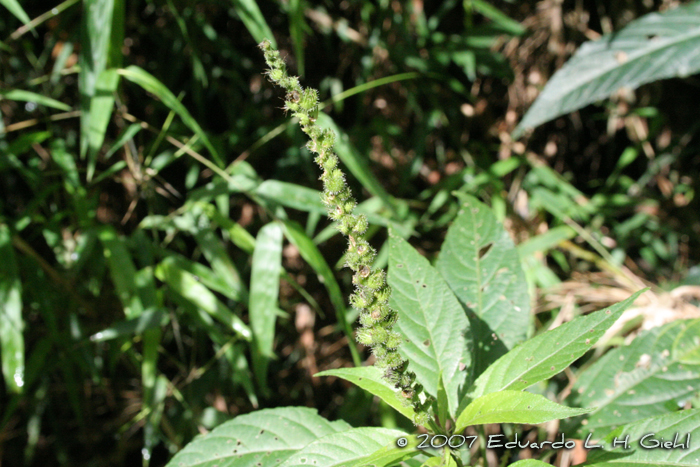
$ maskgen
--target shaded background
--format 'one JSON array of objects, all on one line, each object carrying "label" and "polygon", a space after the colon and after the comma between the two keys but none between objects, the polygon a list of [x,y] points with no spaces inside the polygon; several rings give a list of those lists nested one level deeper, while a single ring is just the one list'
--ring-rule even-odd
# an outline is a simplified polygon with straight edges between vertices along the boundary
[{"label": "shaded background", "polygon": [[[471,192],[492,206],[518,244],[535,302],[535,329],[545,329],[555,320],[610,303],[643,281],[653,285],[660,301],[679,284],[700,285],[697,183],[700,85],[696,76],[653,83],[543,125],[518,142],[509,135],[554,71],[561,67],[581,43],[619,29],[641,15],[680,3],[668,1],[492,1],[277,1],[132,1],[123,6],[123,25],[116,14],[106,48],[99,50],[99,31],[109,26],[85,11],[113,3],[68,0],[52,15],[43,1],[21,3],[30,18],[40,18],[33,32],[4,10],[0,22],[0,90],[23,89],[61,101],[67,110],[11,98],[0,99],[0,221],[4,226],[2,291],[21,290],[25,367],[22,387],[0,386],[0,459],[3,466],[163,464],[193,437],[238,414],[265,407],[305,404],[332,419],[341,417],[353,424],[402,425],[390,410],[339,379],[310,377],[317,371],[352,364],[353,356],[338,316],[354,317],[337,302],[352,291],[349,271],[341,269],[344,243],[318,209],[314,191],[320,188],[317,168],[305,147],[306,138],[282,111],[282,95],[266,79],[257,41],[271,32],[292,73],[333,103],[324,109],[341,134],[340,156],[349,167],[349,181],[358,200],[372,213],[372,243],[380,250],[390,225],[432,259],[459,207],[453,191]],[[256,267],[253,241],[262,227],[284,220],[296,222],[326,260],[310,260],[316,249],[284,239],[279,262],[283,269],[278,288],[261,297],[275,304],[271,320],[273,359],[223,322],[231,312],[249,326],[250,295]],[[178,99],[211,142],[219,161],[161,91],[121,78],[99,148],[81,153],[81,116],[91,107],[77,85],[100,59],[116,68],[134,65],[151,74]],[[203,287],[219,303],[213,312],[196,300]],[[319,279],[327,262],[339,290]]]}]

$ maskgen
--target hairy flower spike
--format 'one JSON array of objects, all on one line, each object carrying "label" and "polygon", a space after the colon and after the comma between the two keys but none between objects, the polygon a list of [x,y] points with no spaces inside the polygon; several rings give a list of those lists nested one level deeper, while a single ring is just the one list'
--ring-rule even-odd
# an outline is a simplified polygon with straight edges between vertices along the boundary
[{"label": "hairy flower spike", "polygon": [[356,289],[350,298],[351,305],[360,311],[360,328],[357,333],[358,342],[371,348],[378,367],[385,369],[385,379],[394,385],[422,418],[414,420],[415,423],[425,424],[429,399],[423,401],[419,396],[422,389],[415,381],[415,375],[407,370],[407,361],[402,358],[397,350],[401,342],[401,336],[392,329],[399,315],[387,305],[391,290],[386,283],[384,270],[372,271],[372,263],[377,251],[363,238],[369,224],[365,216],[352,214],[356,205],[342,171],[338,167],[338,157],[333,151],[337,135],[331,130],[321,128],[315,123],[319,109],[318,91],[310,88],[303,89],[297,77],[289,76],[285,64],[278,51],[274,50],[269,41],[265,40],[258,46],[262,49],[269,70],[266,74],[272,82],[284,88],[286,92],[284,108],[298,118],[302,129],[310,138],[306,147],[313,153],[317,154],[315,161],[321,167],[323,187],[322,200],[327,209],[329,217],[337,222],[336,227],[349,241],[345,264],[354,271],[353,279]]}]

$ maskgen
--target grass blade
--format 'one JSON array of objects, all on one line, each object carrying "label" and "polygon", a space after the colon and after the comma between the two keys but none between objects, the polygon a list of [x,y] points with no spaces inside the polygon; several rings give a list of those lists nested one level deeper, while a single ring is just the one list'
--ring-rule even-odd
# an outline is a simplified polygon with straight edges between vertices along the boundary
[{"label": "grass blade", "polygon": [[70,106],[59,101],[46,96],[29,91],[21,90],[8,90],[6,91],[0,91],[0,95],[6,99],[10,100],[35,103],[41,105],[59,110],[66,111],[71,110]]},{"label": "grass blade", "polygon": [[0,4],[1,4],[11,12],[12,14],[26,25],[30,22],[30,19],[17,0],[0,0]]},{"label": "grass blade", "polygon": [[266,21],[255,0],[231,0],[236,12],[245,26],[253,37],[258,43],[262,42],[264,39],[268,39],[275,48],[277,47],[273,34]]},{"label": "grass blade", "polygon": [[252,260],[249,306],[250,324],[253,335],[253,345],[252,350],[254,370],[258,381],[262,388],[266,388],[266,376],[269,359],[274,357],[273,344],[278,306],[279,289],[282,255],[282,229],[279,223],[269,223],[260,229],[256,239]]},{"label": "grass blade", "polygon": [[81,116],[81,134],[80,153],[82,159],[87,155],[90,147],[90,133],[92,122],[92,100],[97,94],[98,80],[102,72],[106,70],[108,65],[114,4],[114,0],[83,0],[82,34],[81,41],[82,46],[79,60],[80,68],[79,81]]},{"label": "grass blade", "polygon": [[11,392],[20,393],[24,384],[24,341],[23,334],[24,324],[22,316],[22,294],[21,283],[12,244],[12,236],[8,226],[0,223],[0,352],[3,374],[6,387]]},{"label": "grass blade", "polygon": [[321,281],[328,291],[332,303],[336,312],[336,316],[339,324],[343,330],[350,344],[350,348],[355,364],[358,366],[362,363],[356,348],[355,348],[352,330],[348,321],[345,299],[332,271],[315,244],[306,234],[300,225],[292,221],[285,221],[283,225],[285,235],[289,241],[297,247],[301,255],[304,259],[314,270],[318,275],[320,283]]},{"label": "grass blade", "polygon": [[119,69],[118,73],[126,79],[138,85],[148,92],[156,96],[170,109],[177,113],[183,121],[192,131],[198,135],[211,154],[214,159],[219,166],[223,166],[223,163],[218,153],[201,127],[185,107],[169,89],[161,82],[152,75],[141,68],[136,66],[130,66],[124,69]]}]

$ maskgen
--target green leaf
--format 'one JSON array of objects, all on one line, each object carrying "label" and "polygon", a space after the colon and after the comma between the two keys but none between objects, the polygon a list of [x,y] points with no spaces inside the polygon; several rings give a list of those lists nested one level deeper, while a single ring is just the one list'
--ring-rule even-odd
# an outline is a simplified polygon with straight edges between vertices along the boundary
[{"label": "green leaf", "polygon": [[279,282],[281,270],[283,233],[280,224],[273,222],[261,228],[256,238],[255,247],[252,258],[252,263],[249,306],[250,325],[253,335],[253,365],[256,376],[261,386],[265,387],[268,360],[274,357],[273,348],[273,343],[275,332],[275,323],[278,312]]},{"label": "green leaf", "polygon": [[[313,465],[328,467],[351,467],[359,465],[366,466],[364,459],[404,435],[403,432],[384,428],[362,427],[328,435],[311,443],[288,458],[280,467],[306,467]],[[270,462],[270,466],[275,465]]]},{"label": "green leaf", "polygon": [[654,328],[636,337],[631,344],[612,350],[576,377],[577,381],[572,390],[571,404],[598,408],[588,416],[587,423],[578,430],[583,433],[592,432],[596,439],[606,436],[614,427],[673,411],[696,394],[700,387],[700,362],[695,358],[700,350],[700,319],[675,321],[662,327]]},{"label": "green leaf", "polygon": [[[336,317],[350,343],[354,342],[353,335],[345,304],[345,299],[343,294],[330,267],[314,242],[308,237],[300,225],[292,221],[284,221],[283,224],[285,235],[290,242],[297,247],[301,255],[304,259],[314,270],[318,276],[319,282],[323,283],[327,290],[336,313]],[[361,361],[354,344],[350,344],[350,348],[354,358],[357,354],[357,364]]]},{"label": "green leaf", "polygon": [[540,395],[522,391],[505,390],[484,395],[472,401],[457,419],[455,432],[462,432],[467,426],[497,423],[537,424],[557,419],[561,419],[588,413],[593,409],[570,408],[556,403]]},{"label": "green leaf", "polygon": [[[606,439],[606,450],[597,449],[589,453],[587,466],[594,467],[697,467],[700,463],[700,445],[697,441],[700,436],[700,409],[691,409],[649,418],[626,426],[609,434]],[[688,444],[688,446],[667,449],[661,448],[652,448],[655,442],[660,442],[662,437],[664,442],[668,441]],[[625,449],[623,443],[628,435],[629,450]],[[616,437],[618,444],[616,449],[610,449]]]},{"label": "green leaf", "polygon": [[519,345],[498,360],[480,375],[467,395],[467,399],[463,400],[463,404],[470,398],[474,399],[486,394],[508,389],[521,390],[555,375],[567,367],[592,347],[605,332],[645,289],[635,293],[627,299],[608,308],[577,318],[554,329],[534,337]]},{"label": "green leaf", "polygon": [[240,275],[229,255],[214,231],[208,227],[195,231],[194,236],[205,257],[211,266],[216,276],[220,278],[226,285],[227,295],[234,300],[239,302],[243,300],[247,297],[247,291],[240,277]]},{"label": "green leaf", "polygon": [[405,403],[397,393],[396,389],[384,379],[382,370],[374,366],[367,366],[365,367],[343,368],[328,370],[315,374],[314,377],[329,376],[335,376],[344,379],[353,383],[372,394],[378,397],[410,420],[414,421],[415,412],[410,405]]},{"label": "green leaf", "polygon": [[17,18],[25,24],[29,23],[30,19],[17,0],[0,0],[0,4],[1,4],[6,8]]},{"label": "green leaf", "polygon": [[[114,7],[114,0],[84,0],[81,33],[81,50],[79,58],[80,70],[79,81],[81,116],[81,134],[80,151],[81,157],[86,157],[90,146],[92,118],[92,101],[98,93],[98,81],[102,73],[107,69],[110,52],[110,47]],[[103,119],[104,115],[98,118]]]},{"label": "green leaf", "polygon": [[0,91],[0,95],[6,99],[16,101],[31,102],[59,110],[65,111],[69,111],[71,107],[61,102],[46,96],[29,91],[14,89],[16,90],[8,90]]},{"label": "green leaf", "polygon": [[394,439],[387,445],[368,456],[346,466],[347,467],[390,467],[404,465],[402,462],[418,455],[423,452],[417,448],[420,442],[415,435],[407,435],[403,434],[399,437],[406,439],[407,444],[401,448],[397,444],[397,439]]},{"label": "green leaf", "polygon": [[525,28],[518,22],[512,19],[495,7],[483,0],[472,0],[469,2],[473,7],[473,8],[483,15],[491,20],[498,25],[504,30],[514,35],[521,35],[525,32]]},{"label": "green leaf", "polygon": [[106,259],[117,294],[123,306],[127,319],[138,318],[147,308],[155,307],[154,286],[151,282],[145,288],[134,264],[130,253],[123,238],[117,235],[113,228],[105,227],[99,233],[100,240],[103,245],[103,254]]},{"label": "green leaf", "polygon": [[326,215],[327,211],[321,200],[320,192],[316,190],[291,183],[274,180],[266,180],[254,189],[254,193],[264,198],[280,204],[280,205],[308,212],[313,212]]},{"label": "green leaf", "polygon": [[[108,69],[101,72],[97,79],[95,87],[95,93],[90,102],[90,119],[87,130],[88,148],[88,154],[94,155],[98,153],[102,146],[109,121],[114,106],[115,94],[119,81],[119,76],[116,69]],[[95,157],[91,157],[86,180],[91,181],[95,167]]]},{"label": "green leaf", "polygon": [[510,467],[551,467],[552,464],[547,463],[536,459],[524,459],[511,464],[510,463]]},{"label": "green leaf", "polygon": [[268,39],[272,45],[276,50],[277,46],[273,34],[266,21],[255,0],[231,0],[236,12],[245,26],[253,37],[258,43],[262,42],[264,39]]},{"label": "green leaf", "polygon": [[125,336],[130,336],[143,334],[147,330],[158,328],[166,325],[169,321],[169,314],[162,310],[149,310],[144,312],[139,316],[130,320],[122,321],[115,323],[111,326],[90,336],[90,340],[96,342],[101,342]]},{"label": "green leaf", "polygon": [[140,86],[146,91],[153,94],[157,97],[170,109],[175,112],[190,129],[198,135],[213,157],[219,166],[223,164],[218,153],[206,135],[204,131],[181,102],[177,98],[166,86],[153,76],[139,67],[135,66],[130,66],[124,69],[119,69],[118,73],[128,80]]},{"label": "green leaf", "polygon": [[449,229],[436,264],[437,269],[468,312],[475,346],[474,374],[479,375],[493,362],[526,337],[530,323],[530,299],[525,278],[516,249],[508,234],[488,207],[472,196],[460,195],[464,201],[460,212]]},{"label": "green leaf", "polygon": [[521,135],[524,130],[535,127],[556,117],[581,108],[586,105],[610,96],[621,88],[634,89],[645,83],[677,76],[686,77],[700,70],[700,56],[696,53],[700,46],[700,23],[696,20],[700,13],[700,2],[694,2],[662,13],[651,13],[631,22],[620,31],[604,36],[597,41],[584,43],[572,58],[553,76],[514,132],[514,137]]},{"label": "green leaf", "polygon": [[330,422],[318,415],[314,409],[299,407],[280,408],[260,410],[250,414],[239,416],[215,428],[211,433],[197,438],[176,455],[166,467],[213,467],[217,465],[232,467],[246,467],[259,465],[267,467],[278,466],[294,453],[320,438],[324,436],[349,430],[350,426],[342,421]]},{"label": "green leaf", "polygon": [[25,351],[23,334],[24,324],[22,313],[22,288],[12,242],[12,234],[6,224],[0,224],[0,354],[3,374],[6,388],[11,392],[20,393],[24,384],[24,355]]},{"label": "green leaf", "polygon": [[169,257],[160,262],[155,269],[155,274],[158,279],[168,284],[172,290],[197,307],[207,313],[246,340],[251,340],[251,330],[244,322],[227,307],[217,299],[213,293],[198,281],[195,276],[178,267],[173,257]]},{"label": "green leaf", "polygon": [[398,310],[399,318],[395,329],[405,337],[405,342],[399,347],[399,351],[409,362],[408,369],[416,374],[417,381],[433,396],[438,396],[438,382],[441,373],[447,391],[448,405],[451,414],[455,415],[457,407],[458,393],[465,383],[467,371],[471,364],[469,323],[460,304],[445,282],[427,260],[416,251],[404,240],[391,234],[390,238],[389,269],[388,283],[393,288],[389,306]]}]

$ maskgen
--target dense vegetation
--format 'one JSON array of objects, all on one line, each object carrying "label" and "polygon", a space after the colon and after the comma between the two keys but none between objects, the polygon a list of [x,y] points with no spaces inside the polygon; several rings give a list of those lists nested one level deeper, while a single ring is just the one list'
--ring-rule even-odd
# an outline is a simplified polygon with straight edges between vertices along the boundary
[{"label": "dense vegetation", "polygon": [[[683,390],[662,402],[662,410],[699,408],[698,342],[693,340],[700,297],[698,175],[700,122],[693,102],[700,102],[695,51],[700,35],[691,25],[635,33],[636,18],[680,6],[672,1],[569,2],[397,1],[362,2],[149,1],[67,0],[47,12],[43,2],[0,0],[0,306],[0,353],[4,383],[0,385],[0,462],[9,466],[56,465],[164,465],[198,434],[260,408],[312,406],[327,420],[329,434],[350,425],[414,431],[413,424],[382,401],[341,379],[337,369],[375,360],[354,338],[359,311],[349,305],[353,272],[344,269],[346,242],[328,219],[320,195],[319,173],[305,136],[282,109],[285,96],[268,82],[258,43],[269,37],[303,84],[321,91],[317,124],[336,133],[335,152],[368,226],[366,236],[378,253],[372,265],[379,270],[397,262],[389,243],[409,257],[417,251],[439,270],[451,269],[439,252],[456,246],[448,228],[466,225],[460,213],[466,203],[476,203],[488,222],[505,226],[504,243],[485,244],[481,256],[497,245],[521,260],[521,288],[507,298],[532,309],[509,340],[474,346],[473,378],[517,343],[621,300],[649,285],[623,317],[570,368],[567,362],[530,391],[573,407],[600,407],[601,422],[587,430],[606,437],[616,406],[588,395],[589,385],[610,383],[604,376],[577,377],[631,353],[646,371],[659,363],[643,355],[664,355],[666,339],[691,346],[672,362],[688,373]],[[602,94],[580,88],[578,102],[558,86],[579,76],[595,46],[579,47],[588,40],[639,37],[652,46],[670,30],[682,36],[673,56],[649,49],[643,57],[655,66],[635,68],[636,43],[609,58],[620,75],[593,78],[594,87],[609,86]],[[504,432],[537,438],[557,433],[557,426],[503,425]],[[471,457],[493,466],[509,458],[491,451]],[[563,94],[534,103],[550,79]],[[690,2],[679,18],[697,19],[698,2]],[[578,420],[560,427],[572,436],[583,433]],[[571,460],[556,452],[542,458],[564,466]],[[312,377],[323,370],[336,370],[335,377]],[[668,388],[654,381],[648,389],[664,393]]]}]

